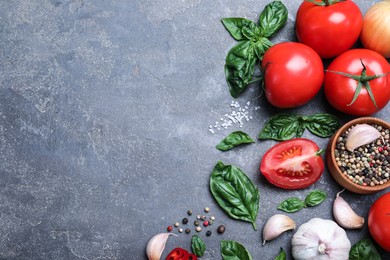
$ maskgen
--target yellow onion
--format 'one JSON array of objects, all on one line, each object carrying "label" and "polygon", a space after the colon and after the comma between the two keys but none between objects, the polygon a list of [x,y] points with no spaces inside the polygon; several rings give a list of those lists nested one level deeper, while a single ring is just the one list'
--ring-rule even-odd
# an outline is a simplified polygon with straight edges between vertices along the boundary
[{"label": "yellow onion", "polygon": [[362,43],[365,48],[373,50],[381,54],[386,58],[390,58],[390,0],[384,0],[373,5],[366,13],[363,18],[363,24],[360,39]]}]

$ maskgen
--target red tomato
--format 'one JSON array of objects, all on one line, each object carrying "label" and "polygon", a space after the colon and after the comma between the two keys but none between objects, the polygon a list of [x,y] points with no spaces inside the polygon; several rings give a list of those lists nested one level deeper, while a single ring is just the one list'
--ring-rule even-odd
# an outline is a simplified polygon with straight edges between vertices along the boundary
[{"label": "red tomato", "polygon": [[288,189],[301,189],[309,186],[317,181],[320,177],[324,169],[324,163],[322,157],[316,153],[320,150],[316,143],[310,140],[302,138],[298,138],[282,142],[272,147],[263,157],[261,163],[260,170],[263,176],[265,176],[268,181],[278,187]]},{"label": "red tomato", "polygon": [[[347,0],[328,5],[317,5],[308,1],[303,1],[298,10],[296,20],[296,32],[298,41],[307,45],[314,49],[322,58],[332,58],[344,52],[352,47],[359,37],[362,27],[362,14],[358,6],[354,2]],[[316,1],[319,3],[329,2],[327,1]]]},{"label": "red tomato", "polygon": [[368,219],[368,225],[369,231],[371,235],[378,244],[384,249],[390,252],[390,192],[383,195],[377,199],[371,207],[369,212]]},{"label": "red tomato", "polygon": [[366,116],[374,113],[386,106],[390,98],[390,74],[368,81],[369,86],[371,90],[376,103],[376,107],[370,96],[368,90],[364,85],[358,95],[356,100],[352,103],[356,91],[358,86],[358,81],[349,77],[335,73],[335,71],[354,75],[358,76],[362,75],[363,67],[362,62],[366,68],[366,72],[367,76],[385,74],[390,72],[390,67],[385,58],[379,54],[373,51],[365,49],[354,49],[346,52],[339,56],[330,64],[326,73],[325,72],[324,89],[325,95],[330,104],[337,109],[348,114],[358,116]]},{"label": "red tomato", "polygon": [[267,50],[263,57],[262,63],[262,67],[264,78],[266,96],[269,102],[273,105],[280,108],[290,108],[300,106],[306,103],[314,97],[321,87],[324,75],[322,60],[311,48],[299,43],[293,42],[285,42],[274,45]]},{"label": "red tomato", "polygon": [[174,249],[167,255],[166,260],[188,260],[189,258],[189,252],[184,249],[178,247]]}]

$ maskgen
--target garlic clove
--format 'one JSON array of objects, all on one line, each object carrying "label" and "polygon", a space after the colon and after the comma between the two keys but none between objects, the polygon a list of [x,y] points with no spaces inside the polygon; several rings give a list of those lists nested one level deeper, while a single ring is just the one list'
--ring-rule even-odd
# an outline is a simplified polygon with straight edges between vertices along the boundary
[{"label": "garlic clove", "polygon": [[350,206],[340,195],[344,190],[343,190],[339,192],[338,192],[334,201],[333,206],[333,214],[336,221],[341,227],[348,229],[356,229],[361,228],[364,224],[365,221],[364,218],[356,214]]},{"label": "garlic clove", "polygon": [[285,215],[281,214],[275,214],[267,220],[266,224],[264,225],[263,232],[263,245],[266,243],[264,242],[274,239],[284,232],[288,230],[290,230],[295,229],[296,225],[294,221],[289,217]]},{"label": "garlic clove", "polygon": [[151,238],[148,243],[146,247],[146,253],[149,260],[160,260],[161,255],[165,248],[166,243],[170,235],[176,236],[178,236],[172,233],[159,233]]},{"label": "garlic clove", "polygon": [[378,139],[381,135],[379,131],[374,127],[370,125],[366,124],[357,124],[350,130],[346,139],[346,143],[345,145],[348,151],[352,151],[357,148],[364,145],[369,144],[373,142]]}]

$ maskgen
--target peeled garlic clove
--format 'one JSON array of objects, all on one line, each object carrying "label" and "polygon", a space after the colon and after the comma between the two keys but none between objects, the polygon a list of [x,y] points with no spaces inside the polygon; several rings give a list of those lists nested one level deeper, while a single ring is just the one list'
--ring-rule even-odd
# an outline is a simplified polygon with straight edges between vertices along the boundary
[{"label": "peeled garlic clove", "polygon": [[346,143],[345,145],[347,149],[348,150],[352,152],[355,149],[361,146],[372,143],[373,142],[381,136],[380,132],[374,127],[370,125],[366,124],[358,124],[355,126],[350,130],[348,135],[346,139]]},{"label": "peeled garlic clove", "polygon": [[166,243],[170,235],[172,235],[177,236],[177,235],[170,233],[161,233],[152,237],[149,241],[146,247],[146,253],[149,260],[160,260],[161,255],[165,248]]},{"label": "peeled garlic clove", "polygon": [[357,215],[350,206],[340,195],[344,190],[337,193],[337,194],[333,204],[333,214],[336,221],[341,227],[349,229],[356,229],[361,228],[364,224],[364,218],[360,216]]},{"label": "peeled garlic clove", "polygon": [[274,239],[284,232],[288,230],[290,230],[295,229],[296,225],[294,221],[292,219],[285,215],[281,214],[276,214],[269,218],[264,226],[263,231],[263,245],[266,243],[264,242]]}]

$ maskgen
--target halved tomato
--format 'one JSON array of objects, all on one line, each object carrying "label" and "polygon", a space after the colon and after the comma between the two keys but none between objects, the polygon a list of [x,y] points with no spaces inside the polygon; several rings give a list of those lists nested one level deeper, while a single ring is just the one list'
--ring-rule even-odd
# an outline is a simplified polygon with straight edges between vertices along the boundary
[{"label": "halved tomato", "polygon": [[285,141],[275,145],[271,149],[266,152],[261,161],[260,170],[263,176],[271,183],[278,187],[286,189],[301,189],[309,186],[317,181],[320,177],[324,169],[324,163],[319,151],[320,150],[316,143],[310,140],[303,138],[298,138],[286,141]]},{"label": "halved tomato", "polygon": [[197,256],[188,252],[188,251],[182,248],[179,247],[174,249],[167,255],[166,260],[197,260]]}]

